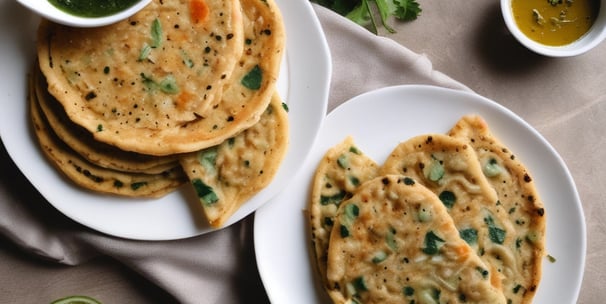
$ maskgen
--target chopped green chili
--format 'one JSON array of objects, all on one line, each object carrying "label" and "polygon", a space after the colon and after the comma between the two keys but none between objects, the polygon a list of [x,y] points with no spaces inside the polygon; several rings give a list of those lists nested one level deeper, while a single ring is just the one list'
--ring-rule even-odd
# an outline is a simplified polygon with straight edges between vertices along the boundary
[{"label": "chopped green chili", "polygon": [[324,195],[321,195],[320,200],[321,205],[325,205],[334,204],[338,206],[345,197],[347,193],[347,192],[343,190],[333,195],[328,196]]},{"label": "chopped green chili", "polygon": [[425,254],[432,255],[437,254],[442,245],[444,244],[444,240],[439,237],[432,231],[431,231],[426,234],[424,242],[425,246],[422,250]]},{"label": "chopped green chili", "polygon": [[219,199],[213,188],[205,184],[201,179],[197,178],[192,180],[192,185],[193,185],[198,197],[202,203],[203,202],[206,206],[209,206],[217,202]]},{"label": "chopped green chili", "polygon": [[216,147],[212,147],[207,149],[203,150],[198,153],[198,159],[199,163],[203,166],[207,174],[215,174],[216,170],[215,166],[216,164],[216,159],[218,154],[217,149]]},{"label": "chopped green chili", "polygon": [[506,236],[506,231],[496,226],[492,217],[491,216],[487,216],[484,220],[487,225],[488,225],[489,231],[489,237],[492,242],[499,244],[503,244],[504,241]]},{"label": "chopped green chili", "polygon": [[132,183],[130,187],[131,187],[132,190],[137,190],[142,187],[147,185],[148,183],[144,181],[142,182],[138,182]]},{"label": "chopped green chili", "polygon": [[493,177],[497,176],[502,173],[502,168],[498,163],[496,159],[492,158],[488,160],[488,161],[483,167],[483,172],[485,176],[489,177]]},{"label": "chopped green chili", "polygon": [[397,251],[397,245],[395,237],[396,232],[395,228],[391,227],[390,227],[386,235],[386,242],[389,248],[390,248],[395,251]]},{"label": "chopped green chili", "polygon": [[443,191],[439,194],[439,198],[446,207],[449,208],[449,209],[453,207],[456,201],[456,197],[454,193],[450,191],[446,190],[444,191]]},{"label": "chopped green chili", "polygon": [[345,169],[348,167],[349,163],[346,155],[345,154],[341,154],[338,158],[337,160],[337,164],[342,168]]},{"label": "chopped green chili", "polygon": [[387,257],[388,256],[386,252],[382,250],[380,250],[375,253],[372,259],[372,261],[375,265],[376,264],[383,262]]},{"label": "chopped green chili", "polygon": [[150,45],[148,43],[144,43],[140,51],[139,58],[138,56],[138,61],[142,61],[148,58],[150,54],[152,49]]},{"label": "chopped green chili", "polygon": [[469,244],[475,244],[477,241],[478,233],[477,235],[477,230],[472,228],[469,228],[465,229],[461,229],[459,233],[461,238],[467,242]]},{"label": "chopped green chili", "polygon": [[430,165],[429,170],[427,173],[427,178],[432,181],[435,182],[439,181],[444,176],[445,172],[445,170],[442,161],[434,158],[433,159]]},{"label": "chopped green chili", "polygon": [[161,81],[159,85],[161,91],[168,94],[175,94],[179,92],[179,89],[176,83],[176,79],[173,75],[169,75]]},{"label": "chopped green chili", "polygon": [[256,65],[241,79],[241,84],[245,87],[252,90],[256,90],[260,89],[262,83],[263,75],[261,68],[257,65]]},{"label": "chopped green chili", "polygon": [[405,296],[410,296],[414,295],[414,288],[410,287],[411,286],[407,286],[403,288],[403,292]]},{"label": "chopped green chili", "polygon": [[160,47],[162,43],[162,26],[158,18],[157,18],[152,22],[151,31],[151,36],[152,40],[151,47],[154,48]]}]

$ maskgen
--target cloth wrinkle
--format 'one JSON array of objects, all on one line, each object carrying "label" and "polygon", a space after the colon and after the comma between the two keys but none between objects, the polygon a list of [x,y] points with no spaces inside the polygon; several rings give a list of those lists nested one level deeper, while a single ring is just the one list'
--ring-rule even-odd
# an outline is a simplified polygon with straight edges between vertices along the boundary
[{"label": "cloth wrinkle", "polygon": [[[553,118],[554,119],[546,119],[539,123],[535,125],[536,128],[541,130],[554,128],[555,126],[564,124],[569,121],[572,120],[581,115],[589,113],[599,113],[599,111],[593,111],[600,107],[606,105],[606,97],[601,97],[596,99],[595,99],[588,103],[582,105],[573,109],[573,110]],[[592,115],[588,115],[591,117]]]}]

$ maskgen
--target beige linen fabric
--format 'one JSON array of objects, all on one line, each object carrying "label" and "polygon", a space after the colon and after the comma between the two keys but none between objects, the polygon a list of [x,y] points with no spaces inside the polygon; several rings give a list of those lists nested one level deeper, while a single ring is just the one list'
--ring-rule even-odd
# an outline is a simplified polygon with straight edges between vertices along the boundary
[{"label": "beige linen fabric", "polygon": [[[537,128],[561,154],[575,178],[584,205],[588,231],[587,269],[579,303],[601,303],[606,296],[606,223],[606,194],[602,189],[606,183],[605,140],[602,129],[606,121],[606,55],[606,43],[586,55],[568,59],[549,59],[535,55],[521,48],[505,30],[496,1],[473,0],[463,2],[423,1],[423,15],[415,22],[396,24],[398,33],[377,37],[345,19],[321,7],[314,6],[326,34],[332,54],[333,70],[329,110],[356,95],[374,89],[395,84],[430,84],[464,90],[473,90],[510,108]],[[24,178],[2,148],[0,152],[0,260],[0,303],[47,303],[56,298],[74,293],[91,295],[106,303],[264,303],[268,301],[256,270],[252,237],[252,216],[228,228],[214,233],[185,240],[166,242],[146,242],[125,240],[100,234],[71,221],[50,206]],[[8,26],[20,18],[33,18],[27,11],[12,1],[0,1],[0,26]]]}]

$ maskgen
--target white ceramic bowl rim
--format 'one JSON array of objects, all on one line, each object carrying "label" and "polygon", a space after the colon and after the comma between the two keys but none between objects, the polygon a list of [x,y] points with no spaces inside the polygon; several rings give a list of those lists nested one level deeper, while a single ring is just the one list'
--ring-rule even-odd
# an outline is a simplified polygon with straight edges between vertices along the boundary
[{"label": "white ceramic bowl rim", "polygon": [[99,17],[81,17],[69,14],[57,8],[46,0],[16,0],[21,4],[45,18],[55,22],[70,26],[79,27],[94,27],[108,25],[130,17],[151,2],[151,0],[140,0],[130,7],[118,13],[109,16]]},{"label": "white ceramic bowl rim", "polygon": [[588,51],[603,41],[606,37],[606,0],[601,0],[599,13],[595,22],[586,34],[579,39],[569,44],[561,46],[550,46],[539,43],[529,38],[518,29],[511,10],[511,0],[501,0],[501,10],[506,25],[514,37],[523,45],[529,49],[539,54],[554,57],[567,57],[579,55]]}]

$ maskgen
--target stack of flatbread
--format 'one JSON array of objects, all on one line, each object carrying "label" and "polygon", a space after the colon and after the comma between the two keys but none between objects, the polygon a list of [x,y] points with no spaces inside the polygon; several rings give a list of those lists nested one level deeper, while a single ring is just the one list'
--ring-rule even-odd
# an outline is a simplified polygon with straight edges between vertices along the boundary
[{"label": "stack of flatbread", "polygon": [[154,0],[144,9],[129,19],[108,26],[96,28],[73,28],[43,20],[39,26],[37,50],[39,64],[33,71],[30,83],[30,103],[35,132],[46,156],[71,180],[84,188],[104,193],[138,197],[159,197],[189,181],[197,194],[211,226],[219,228],[247,200],[270,183],[280,165],[288,147],[288,122],[286,109],[276,90],[276,84],[285,47],[285,32],[279,9],[273,0],[182,0],[168,1]]},{"label": "stack of flatbread", "polygon": [[546,213],[529,172],[508,148],[492,135],[485,121],[478,115],[469,115],[461,118],[447,134],[427,134],[414,137],[398,144],[383,164],[379,165],[358,148],[351,137],[327,151],[317,168],[314,177],[309,210],[312,244],[320,280],[335,303],[530,303],[535,295],[541,276],[545,245]]}]

